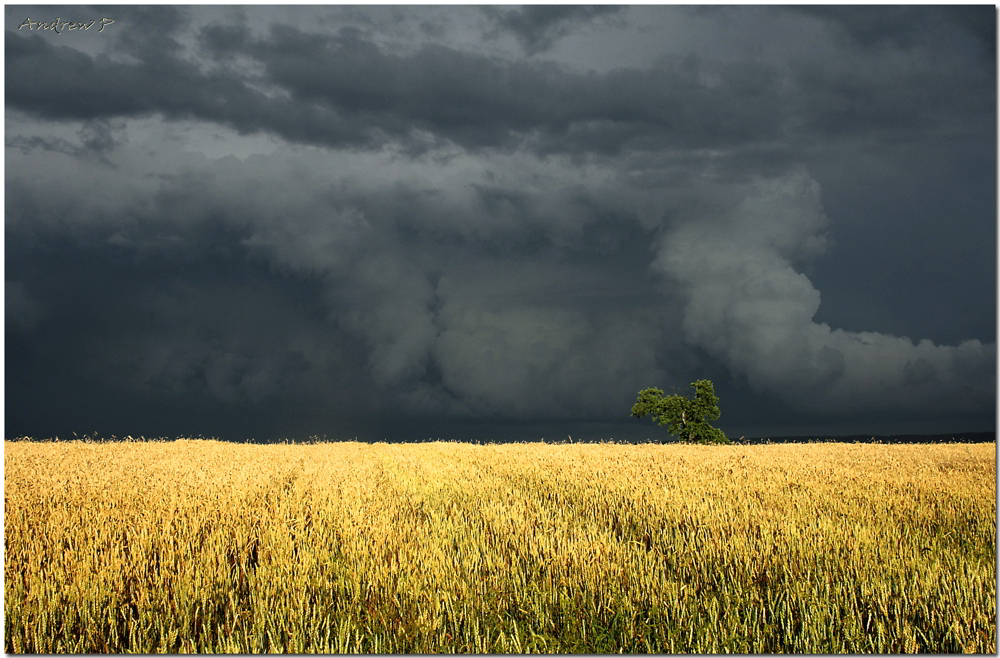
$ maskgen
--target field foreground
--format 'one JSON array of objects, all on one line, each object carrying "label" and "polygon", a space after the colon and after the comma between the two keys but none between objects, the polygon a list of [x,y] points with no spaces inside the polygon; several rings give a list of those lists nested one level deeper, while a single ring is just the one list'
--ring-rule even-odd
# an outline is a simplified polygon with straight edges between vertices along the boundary
[{"label": "field foreground", "polygon": [[379,444],[253,445],[181,440],[159,443],[5,442],[5,651],[9,653],[228,652],[357,653],[506,652],[801,653],[996,652],[996,444],[926,445],[826,444],[748,446]]}]

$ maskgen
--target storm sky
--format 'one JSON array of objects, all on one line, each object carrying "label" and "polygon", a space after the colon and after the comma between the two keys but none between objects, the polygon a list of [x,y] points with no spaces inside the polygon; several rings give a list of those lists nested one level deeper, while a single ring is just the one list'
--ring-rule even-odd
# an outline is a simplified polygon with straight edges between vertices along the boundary
[{"label": "storm sky", "polygon": [[717,424],[731,436],[929,433],[994,429],[996,405],[996,11],[994,7],[372,6],[5,6],[5,436],[82,434],[254,438],[529,440],[665,438],[665,430],[628,415],[638,391],[649,386],[687,395],[694,380],[713,379],[723,412]]}]

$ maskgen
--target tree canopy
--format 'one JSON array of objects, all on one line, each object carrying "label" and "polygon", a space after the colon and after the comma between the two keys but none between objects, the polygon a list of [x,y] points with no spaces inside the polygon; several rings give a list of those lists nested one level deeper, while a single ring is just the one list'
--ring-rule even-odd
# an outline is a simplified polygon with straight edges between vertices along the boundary
[{"label": "tree canopy", "polygon": [[699,380],[691,384],[695,391],[695,395],[693,399],[677,395],[664,396],[664,392],[656,388],[648,388],[639,392],[637,402],[632,408],[631,415],[640,418],[651,415],[652,419],[682,441],[705,444],[727,444],[731,442],[721,430],[708,424],[720,417],[719,400],[714,391],[714,384],[709,380]]}]

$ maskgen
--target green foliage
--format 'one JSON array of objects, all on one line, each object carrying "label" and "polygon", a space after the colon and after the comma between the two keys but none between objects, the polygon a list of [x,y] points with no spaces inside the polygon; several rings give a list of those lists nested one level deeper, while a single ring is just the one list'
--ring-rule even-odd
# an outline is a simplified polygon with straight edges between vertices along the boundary
[{"label": "green foliage", "polygon": [[695,397],[691,399],[678,395],[665,396],[662,390],[655,388],[648,388],[640,391],[636,404],[632,407],[631,415],[640,418],[651,415],[653,421],[667,428],[669,432],[685,442],[707,444],[727,444],[732,443],[721,430],[710,425],[709,421],[717,420],[721,414],[718,404],[719,400],[714,391],[714,386],[710,380],[698,380],[690,385],[695,389]]}]

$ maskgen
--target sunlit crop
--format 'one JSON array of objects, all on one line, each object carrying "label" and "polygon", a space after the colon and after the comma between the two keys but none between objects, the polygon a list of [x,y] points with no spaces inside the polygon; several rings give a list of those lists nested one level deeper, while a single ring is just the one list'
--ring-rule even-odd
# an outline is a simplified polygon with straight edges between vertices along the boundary
[{"label": "sunlit crop", "polygon": [[476,445],[462,443],[261,445],[182,440],[150,443],[5,442],[5,650],[10,653],[224,652],[415,652],[894,653],[919,651],[996,653],[996,444],[913,445],[823,444],[737,446],[528,444]]}]

